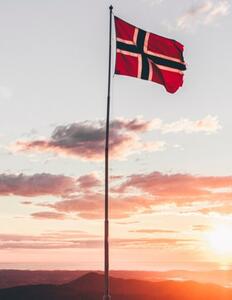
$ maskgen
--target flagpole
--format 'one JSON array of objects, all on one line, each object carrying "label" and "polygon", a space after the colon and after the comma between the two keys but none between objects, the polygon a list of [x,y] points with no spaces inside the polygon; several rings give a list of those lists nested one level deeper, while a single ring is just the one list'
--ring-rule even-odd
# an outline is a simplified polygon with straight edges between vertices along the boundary
[{"label": "flagpole", "polygon": [[104,231],[105,229],[104,236],[104,291],[104,295],[103,300],[110,300],[111,298],[109,292],[109,134],[110,112],[110,103],[111,81],[111,64],[112,50],[111,52],[112,44],[112,12],[113,8],[112,4],[109,8],[110,17],[109,32],[109,55],[108,78],[108,83],[107,106],[106,125],[105,148],[105,216]]}]

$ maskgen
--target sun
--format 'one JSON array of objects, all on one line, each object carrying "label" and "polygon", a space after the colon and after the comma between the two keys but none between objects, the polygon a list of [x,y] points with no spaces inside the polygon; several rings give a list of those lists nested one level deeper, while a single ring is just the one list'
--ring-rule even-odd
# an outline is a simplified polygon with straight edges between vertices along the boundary
[{"label": "sun", "polygon": [[208,233],[208,238],[210,246],[215,253],[219,255],[232,255],[232,227],[230,226],[222,225],[218,225],[215,229]]}]

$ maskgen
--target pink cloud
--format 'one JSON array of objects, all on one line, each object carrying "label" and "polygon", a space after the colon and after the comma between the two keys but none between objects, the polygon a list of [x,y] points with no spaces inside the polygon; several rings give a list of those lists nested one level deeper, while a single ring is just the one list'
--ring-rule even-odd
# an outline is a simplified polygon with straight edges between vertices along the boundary
[{"label": "pink cloud", "polygon": [[98,174],[93,173],[91,174],[89,174],[81,176],[78,179],[78,185],[80,189],[81,190],[88,191],[100,186],[102,186],[103,182],[102,181],[97,175]]},{"label": "pink cloud", "polygon": [[[147,193],[151,195],[156,199],[157,203],[164,202],[171,202],[179,204],[188,203],[195,201],[210,200],[216,201],[219,200],[227,200],[232,199],[232,194],[231,190],[232,184],[232,176],[217,177],[209,176],[196,176],[188,174],[165,174],[158,172],[153,172],[149,174],[140,174],[131,176],[115,190],[120,193],[127,192],[132,189],[136,189],[141,193]],[[229,189],[222,191],[220,189]]]},{"label": "pink cloud", "polygon": [[51,195],[58,196],[71,193],[75,191],[75,179],[66,176],[60,175],[54,175],[46,173],[40,173],[42,174],[27,175],[21,174],[17,175],[11,174],[0,174],[0,195],[15,195],[19,196],[32,197],[44,195]]},{"label": "pink cloud", "polygon": [[[140,214],[153,213],[156,207],[164,204],[171,203],[182,207],[190,205],[190,211],[206,213],[203,207],[192,207],[196,203],[206,203],[209,208],[211,202],[215,204],[220,201],[222,205],[232,199],[232,176],[196,176],[189,174],[165,174],[158,172],[153,172],[148,174],[137,174],[129,176],[125,181],[116,185],[112,189],[110,196],[110,218],[115,219],[127,218],[133,215]],[[91,190],[89,183],[93,182],[97,187],[100,182],[96,179],[87,176],[83,176],[76,181],[79,182],[86,178],[86,184],[81,183],[84,193],[68,195],[61,200],[51,204],[42,202],[41,206],[47,207],[51,208],[60,213],[75,213],[80,217],[86,219],[103,219],[104,207],[104,195],[101,189],[97,191]],[[225,210],[220,208],[222,213]],[[122,179],[120,176],[120,183]]]},{"label": "pink cloud", "polygon": [[40,212],[32,213],[31,216],[36,219],[47,219],[58,220],[62,220],[66,219],[66,215],[62,213],[47,211],[42,211],[44,212]]},{"label": "pink cloud", "polygon": [[[154,172],[146,174],[136,174],[129,176],[123,180],[123,177],[119,176],[120,182],[115,182],[110,194],[110,218],[117,219],[127,218],[133,215],[152,213],[155,211],[155,207],[172,203],[180,207],[187,207],[187,211],[192,212],[207,213],[215,211],[222,214],[227,213],[231,213],[231,208],[228,203],[232,200],[232,176],[196,176],[189,174],[166,174],[158,172]],[[62,175],[54,175],[43,173],[42,174],[26,175],[22,174],[18,175],[0,174],[0,195],[5,196],[14,195],[28,197],[34,197],[46,195],[52,195],[60,198],[54,203],[41,203],[36,205],[48,208],[53,210],[32,213],[32,218],[49,219],[58,219],[73,218],[73,213],[80,218],[89,219],[103,219],[104,205],[103,181],[94,173],[85,175],[75,178]],[[195,202],[205,204],[200,206],[194,206]],[[25,204],[30,205],[31,200]]]},{"label": "pink cloud", "polygon": [[[60,197],[64,197],[79,193],[85,193],[88,191],[94,190],[102,187],[102,180],[95,173],[91,173],[86,175],[81,176],[77,178],[61,175],[56,175],[45,173],[30,175],[20,174],[19,175],[13,174],[0,174],[0,196],[7,196],[14,195],[28,197],[32,197],[48,195],[56,196]],[[29,205],[33,202],[31,201],[23,201],[22,204]]]},{"label": "pink cloud", "polygon": [[[42,204],[42,206],[46,206],[54,209],[57,211],[65,213],[76,213],[79,217],[87,219],[103,219],[104,215],[104,195],[101,193],[88,193],[86,194],[59,201],[54,204]],[[118,197],[110,196],[110,218],[115,219],[127,218],[136,213],[141,213],[151,211],[151,208],[154,203],[153,199],[149,199],[144,197],[122,197]]]}]

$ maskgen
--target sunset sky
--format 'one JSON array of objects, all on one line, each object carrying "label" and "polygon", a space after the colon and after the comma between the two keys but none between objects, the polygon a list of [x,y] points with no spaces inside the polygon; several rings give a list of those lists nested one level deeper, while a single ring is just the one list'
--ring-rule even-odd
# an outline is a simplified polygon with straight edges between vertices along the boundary
[{"label": "sunset sky", "polygon": [[231,132],[232,128],[231,107],[232,94],[231,89],[232,47],[231,30],[232,26],[231,1],[223,0],[139,0],[97,1],[71,0],[48,0],[32,1],[2,0],[0,4],[0,210],[0,268],[45,269],[103,269],[104,140],[107,86],[109,5],[113,5],[115,15],[145,30],[178,40],[186,46],[184,54],[187,65],[184,86],[174,95],[168,94],[162,86],[142,80],[114,75],[112,83],[110,193],[111,218],[110,229],[111,248],[110,255],[112,269],[131,269],[146,270],[232,268],[232,154]]}]

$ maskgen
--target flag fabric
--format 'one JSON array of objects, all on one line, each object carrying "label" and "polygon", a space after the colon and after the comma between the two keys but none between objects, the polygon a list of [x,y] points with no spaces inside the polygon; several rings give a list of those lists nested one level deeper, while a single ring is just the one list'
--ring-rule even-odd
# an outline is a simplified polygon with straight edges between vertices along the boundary
[{"label": "flag fabric", "polygon": [[153,33],[147,32],[130,24],[115,16],[116,42],[116,58],[115,73],[121,75],[130,76],[158,83],[165,86],[166,90],[170,93],[175,93],[183,83],[183,71],[187,69],[184,61],[183,54],[184,46],[178,42],[174,40],[157,35]]}]

